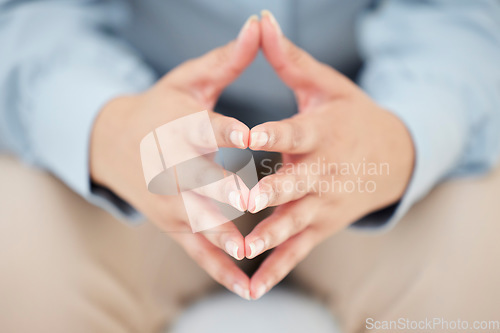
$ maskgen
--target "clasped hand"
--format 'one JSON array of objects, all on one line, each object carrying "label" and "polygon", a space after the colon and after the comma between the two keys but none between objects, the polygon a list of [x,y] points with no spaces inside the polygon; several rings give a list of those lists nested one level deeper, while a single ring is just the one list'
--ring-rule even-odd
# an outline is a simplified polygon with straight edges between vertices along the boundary
[{"label": "clasped hand", "polygon": [[[116,98],[103,108],[94,126],[91,145],[90,168],[93,181],[109,188],[142,212],[163,230],[189,229],[180,198],[159,196],[148,192],[144,185],[137,148],[141,139],[146,133],[170,120],[205,109],[212,110],[221,92],[245,70],[261,48],[273,69],[297,97],[298,113],[289,119],[261,124],[250,129],[238,120],[209,111],[218,146],[277,152],[282,153],[283,165],[276,173],[266,176],[254,187],[235,200],[234,195],[220,200],[255,213],[267,207],[276,206],[275,211],[244,238],[231,221],[207,232],[197,233],[173,233],[172,237],[217,281],[242,297],[257,299],[279,282],[320,242],[367,214],[397,202],[403,195],[412,174],[415,155],[412,139],[405,125],[390,112],[380,107],[354,83],[332,68],[316,60],[285,37],[274,17],[264,10],[261,21],[252,16],[245,24],[236,40],[199,58],[188,61],[171,71],[149,90],[141,94]],[[251,259],[270,249],[274,249],[250,279],[222,250],[239,260],[245,257]]]}]

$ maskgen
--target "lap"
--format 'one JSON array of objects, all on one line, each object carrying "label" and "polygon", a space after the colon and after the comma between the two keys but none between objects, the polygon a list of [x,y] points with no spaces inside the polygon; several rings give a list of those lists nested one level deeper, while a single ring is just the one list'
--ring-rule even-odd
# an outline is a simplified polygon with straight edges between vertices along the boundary
[{"label": "lap", "polygon": [[0,332],[46,331],[57,332],[118,332],[129,331],[152,332],[160,331],[189,301],[215,285],[212,281],[184,252],[179,246],[149,223],[134,228],[127,226],[100,209],[89,204],[53,177],[23,165],[9,157],[0,156],[0,242],[1,246],[0,257]]},{"label": "lap", "polygon": [[346,230],[334,236],[316,248],[294,271],[293,279],[323,299],[339,318],[345,332],[365,332],[365,321],[368,317],[377,320],[396,320],[400,318],[415,320],[438,317],[447,320],[498,320],[498,302],[500,291],[497,284],[500,279],[500,266],[495,263],[500,256],[500,244],[497,239],[500,232],[500,207],[497,200],[500,195],[500,168],[494,172],[481,178],[453,180],[439,186],[407,214],[393,230],[382,234],[370,234]]},{"label": "lap", "polygon": [[[128,227],[105,212],[87,203],[51,176],[23,165],[11,158],[0,156],[0,243],[2,247],[0,254],[0,296],[0,331],[102,331],[111,332],[134,331],[151,332],[160,330],[192,300],[215,285],[211,279],[167,236],[149,223],[134,228]],[[336,235],[316,248],[294,271],[292,279],[319,296],[338,317],[345,332],[364,331],[366,317],[378,320],[394,320],[401,317],[413,320],[436,317],[452,320],[497,320],[495,304],[500,298],[500,291],[496,284],[500,277],[500,267],[494,263],[500,254],[500,246],[497,240],[500,230],[500,208],[497,203],[500,192],[500,169],[486,177],[451,181],[438,187],[412,210],[393,230],[383,234],[368,234],[346,230]]]}]

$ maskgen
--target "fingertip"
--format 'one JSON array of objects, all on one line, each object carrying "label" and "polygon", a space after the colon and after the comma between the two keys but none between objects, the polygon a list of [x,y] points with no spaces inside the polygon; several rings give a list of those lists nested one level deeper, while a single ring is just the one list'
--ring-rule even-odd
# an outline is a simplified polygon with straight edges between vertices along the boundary
[{"label": "fingertip", "polygon": [[273,63],[279,59],[279,51],[281,48],[281,42],[283,35],[282,31],[274,16],[267,10],[263,10],[261,13],[262,18],[260,22],[261,36],[261,42],[264,53],[269,60]]},{"label": "fingertip", "polygon": [[246,20],[239,33],[237,38],[238,42],[239,42],[244,39],[247,32],[251,29],[253,24],[259,22],[259,20],[258,16],[254,14],[255,15],[252,15]]},{"label": "fingertip", "polygon": [[248,244],[245,237],[245,257],[248,259],[250,259],[251,250],[249,242]]},{"label": "fingertip", "polygon": [[239,130],[235,130],[231,131],[229,136],[229,140],[236,148],[245,149],[246,147],[244,136],[243,132]]},{"label": "fingertip", "polygon": [[242,195],[240,198],[240,204],[242,208],[242,212],[245,212],[247,209],[247,201],[249,200],[245,200],[244,196]]},{"label": "fingertip", "polygon": [[245,249],[244,242],[243,240],[239,241],[238,241],[234,239],[230,239],[225,242],[224,248],[225,252],[235,259],[237,260],[241,260],[246,257],[245,256]]},{"label": "fingertip", "polygon": [[259,299],[266,294],[269,290],[269,289],[266,285],[266,284],[261,281],[254,275],[250,281],[249,288],[250,296],[252,300],[257,300]]},{"label": "fingertip", "polygon": [[267,207],[269,202],[269,195],[266,193],[261,193],[257,195],[256,195],[254,199],[254,203],[253,210],[250,212],[253,213],[257,213]]},{"label": "fingertip", "polygon": [[251,282],[249,277],[240,269],[234,266],[234,274],[231,278],[230,276],[228,283],[224,285],[228,288],[228,289],[244,299],[251,300],[250,291],[250,286]]},{"label": "fingertip", "polygon": [[268,22],[273,31],[280,36],[283,35],[282,29],[281,28],[275,17],[269,10],[265,9],[261,11],[262,22],[263,21]]},{"label": "fingertip", "polygon": [[235,283],[233,286],[233,292],[242,298],[246,300],[251,300],[249,287],[245,287],[238,283]]},{"label": "fingertip", "polygon": [[254,204],[254,200],[256,189],[258,185],[257,183],[251,190],[249,190],[247,201],[247,210],[251,213],[253,210],[255,206]]},{"label": "fingertip", "polygon": [[241,179],[238,175],[237,177],[237,181],[240,189],[242,204],[242,205],[245,211],[248,209],[248,201],[249,199],[250,191],[246,185]]},{"label": "fingertip", "polygon": [[263,296],[267,293],[267,287],[263,284],[262,284],[257,287],[253,295],[253,299],[256,300],[260,299]]},{"label": "fingertip", "polygon": [[259,150],[263,148],[267,145],[268,145],[270,136],[269,135],[267,131],[263,131],[259,130],[261,131],[251,131],[249,138],[249,142],[248,145],[250,149],[255,150]]},{"label": "fingertip", "polygon": [[248,188],[241,178],[236,174],[232,173],[228,178],[229,182],[229,189],[226,185],[227,196],[228,200],[227,201],[231,206],[237,209],[242,212],[246,212],[247,208],[249,193],[250,190]]},{"label": "fingertip", "polygon": [[270,195],[263,191],[263,182],[262,180],[250,190],[248,197],[248,206],[247,208],[249,212],[253,214],[257,213],[267,207],[268,207],[270,200]]},{"label": "fingertip", "polygon": [[240,191],[231,191],[228,196],[228,200],[231,206],[242,212],[243,212],[246,210],[241,193],[238,192]]},{"label": "fingertip", "polygon": [[254,238],[254,236],[252,236],[253,240],[251,241],[245,241],[246,247],[246,254],[245,254],[247,259],[252,259],[264,252],[265,248],[265,243],[263,239],[259,238]]},{"label": "fingertip", "polygon": [[250,129],[244,124],[238,120],[233,118],[229,118],[230,122],[226,125],[229,129],[229,133],[227,139],[229,146],[233,146],[235,148],[244,149],[248,148],[249,139],[250,135]]},{"label": "fingertip", "polygon": [[244,149],[248,148],[248,144],[249,136],[250,129],[244,124],[240,121],[234,118],[215,113],[211,120],[212,127],[216,138],[217,146],[222,147]]},{"label": "fingertip", "polygon": [[273,147],[276,143],[277,135],[279,132],[279,122],[271,121],[256,126],[249,130],[249,141],[248,145],[250,149],[255,150],[259,150],[272,151]]},{"label": "fingertip", "polygon": [[238,246],[235,241],[229,240],[228,240],[225,245],[225,251],[231,256],[236,259],[238,259]]},{"label": "fingertip", "polygon": [[245,67],[254,59],[258,52],[260,45],[260,39],[261,37],[259,19],[257,15],[251,15],[247,20],[240,31],[236,40],[235,56],[234,58],[238,67],[242,66]]},{"label": "fingertip", "polygon": [[241,260],[245,258],[245,248],[244,243],[239,249],[237,253],[238,257],[236,259],[241,261]]}]

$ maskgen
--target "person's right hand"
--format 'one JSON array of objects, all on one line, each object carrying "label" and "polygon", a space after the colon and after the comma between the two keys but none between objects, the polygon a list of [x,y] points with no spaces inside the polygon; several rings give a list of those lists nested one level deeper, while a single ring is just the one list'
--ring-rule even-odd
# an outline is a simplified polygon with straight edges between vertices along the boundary
[{"label": "person's right hand", "polygon": [[[208,110],[218,147],[247,148],[249,129],[238,120],[211,111],[223,89],[239,76],[255,57],[259,49],[260,41],[260,26],[256,16],[252,16],[243,27],[237,39],[198,58],[185,62],[167,74],[146,92],[135,95],[118,97],[109,102],[101,111],[95,122],[91,138],[90,157],[90,170],[92,181],[111,190],[145,215],[165,232],[174,231],[169,234],[184,247],[188,254],[218,282],[242,297],[249,299],[249,279],[221,249],[238,259],[244,258],[244,238],[233,223],[229,222],[203,233],[192,234],[180,196],[161,196],[149,192],[144,180],[139,151],[140,143],[144,136],[158,127],[178,118],[204,110]],[[246,209],[246,198],[239,198],[242,203],[242,210]],[[234,206],[234,196],[225,200]],[[221,201],[225,199],[215,198]]]}]

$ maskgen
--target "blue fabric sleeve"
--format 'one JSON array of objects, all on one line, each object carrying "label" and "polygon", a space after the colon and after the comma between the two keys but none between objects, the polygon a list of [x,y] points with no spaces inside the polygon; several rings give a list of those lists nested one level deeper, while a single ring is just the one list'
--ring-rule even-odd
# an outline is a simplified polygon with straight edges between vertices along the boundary
[{"label": "blue fabric sleeve", "polygon": [[424,196],[438,183],[447,177],[484,172],[496,164],[500,153],[500,2],[493,0],[400,0],[396,1],[381,1],[360,17],[358,29],[360,45],[365,64],[358,83],[378,104],[397,115],[407,127],[412,136],[416,152],[416,162],[411,181],[401,201],[392,207],[373,214],[355,223],[354,227],[375,227],[381,230],[390,228],[406,213],[411,206]]},{"label": "blue fabric sleeve", "polygon": [[53,173],[75,191],[90,201],[109,210],[119,216],[140,217],[134,209],[107,190],[93,187],[89,177],[88,155],[90,135],[95,117],[104,104],[114,97],[143,90],[150,86],[156,79],[152,70],[144,64],[135,50],[117,37],[119,30],[128,20],[127,8],[121,1],[4,1],[0,3],[0,42],[2,46],[0,68],[0,149],[12,152],[29,162]]}]

